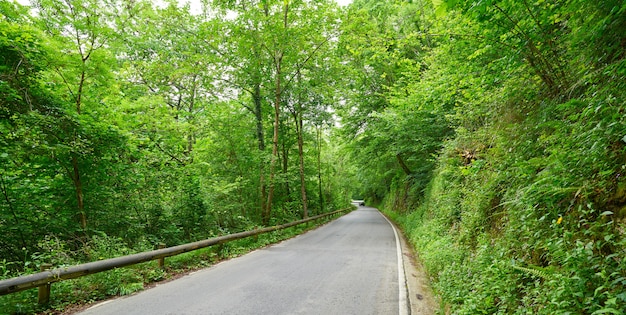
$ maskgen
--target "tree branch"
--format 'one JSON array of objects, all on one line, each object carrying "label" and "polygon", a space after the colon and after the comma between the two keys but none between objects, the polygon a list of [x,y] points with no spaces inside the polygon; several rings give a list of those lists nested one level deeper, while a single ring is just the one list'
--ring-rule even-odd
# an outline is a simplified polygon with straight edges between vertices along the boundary
[{"label": "tree branch", "polygon": [[177,162],[182,166],[186,166],[186,163],[180,159],[169,152],[168,152],[160,146],[160,144],[155,140],[153,141],[156,147],[163,153],[167,155],[173,160]]}]

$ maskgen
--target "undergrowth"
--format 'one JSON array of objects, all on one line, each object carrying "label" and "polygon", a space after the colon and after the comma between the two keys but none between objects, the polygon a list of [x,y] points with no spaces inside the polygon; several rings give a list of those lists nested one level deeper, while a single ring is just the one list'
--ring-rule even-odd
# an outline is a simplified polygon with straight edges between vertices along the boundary
[{"label": "undergrowth", "polygon": [[[521,109],[505,108],[510,111],[520,111],[526,118],[515,121],[495,121],[471,132],[458,130],[455,138],[447,142],[438,159],[438,166],[421,199],[414,196],[407,208],[393,208],[398,198],[407,199],[405,186],[393,188],[384,201],[383,208],[399,222],[427,268],[435,290],[442,300],[440,314],[626,314],[626,309],[626,164],[626,114],[624,106],[624,84],[612,82],[611,88],[599,87],[576,99],[545,101],[524,114]],[[469,161],[458,156],[459,147],[467,147],[468,143],[483,148]]]},{"label": "undergrowth", "polygon": [[[159,268],[156,261],[116,269],[70,280],[53,283],[49,305],[41,306],[37,304],[37,288],[0,297],[0,315],[43,314],[61,314],[68,306],[88,304],[115,296],[129,295],[142,290],[151,283],[173,279],[178,275],[194,270],[208,267],[220,261],[240,256],[253,250],[291,238],[330,221],[335,218],[327,217],[318,220],[318,223],[303,224],[286,229],[237,240],[226,243],[166,258],[164,269]],[[92,237],[81,252],[70,252],[58,239],[50,237],[38,244],[41,251],[30,255],[19,274],[11,271],[17,269],[5,260],[0,261],[0,280],[37,272],[41,264],[50,263],[56,267],[76,265],[86,261],[101,260],[151,250],[152,246],[146,242],[135,248],[129,248],[119,239],[102,234]]]}]

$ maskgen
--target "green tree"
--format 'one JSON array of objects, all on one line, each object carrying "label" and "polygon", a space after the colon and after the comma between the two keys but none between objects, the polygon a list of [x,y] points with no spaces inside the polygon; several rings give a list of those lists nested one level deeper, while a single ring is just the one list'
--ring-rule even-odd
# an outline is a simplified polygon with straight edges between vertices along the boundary
[{"label": "green tree", "polygon": [[[81,125],[88,124],[91,119],[97,119],[98,110],[102,107],[112,78],[111,70],[114,65],[114,58],[108,51],[108,47],[114,43],[116,33],[112,26],[129,13],[125,9],[132,9],[130,5],[122,2],[95,1],[87,2],[43,0],[34,2],[39,12],[41,26],[49,36],[54,38],[58,50],[66,53],[57,56],[49,67],[54,69],[50,77],[59,88],[57,92],[67,102],[73,104],[74,113]],[[76,211],[81,230],[87,230],[87,209],[85,205],[83,171],[81,168],[80,158],[90,154],[93,149],[92,135],[84,134],[87,128],[79,127],[74,130],[70,143],[69,157],[71,170],[67,171],[75,189]]]},{"label": "green tree", "polygon": [[[216,79],[217,83],[224,86],[223,90],[229,90],[234,86],[244,94],[238,93],[229,97],[237,99],[245,109],[249,111],[255,117],[256,135],[260,157],[258,161],[258,204],[259,214],[263,214],[266,208],[267,192],[266,173],[267,167],[265,134],[268,106],[267,96],[270,92],[267,82],[262,78],[269,77],[270,60],[263,50],[262,44],[259,40],[262,36],[263,19],[259,18],[261,13],[256,7],[257,3],[253,1],[241,1],[234,3],[223,1],[213,1],[213,5],[217,8],[220,14],[218,18],[224,25],[224,33],[228,37],[221,43],[208,45],[220,56],[220,68],[226,75]],[[230,17],[235,14],[235,18]]]},{"label": "green tree", "polygon": [[[247,52],[253,54],[243,60],[264,61],[269,63],[261,64],[247,63],[244,68],[251,81],[243,86],[250,91],[255,105],[253,112],[259,117],[261,113],[256,100],[261,87],[258,75],[266,71],[273,80],[264,82],[267,86],[271,85],[271,91],[273,107],[273,119],[272,154],[270,159],[267,198],[264,204],[263,215],[263,221],[267,224],[270,219],[276,184],[276,167],[279,157],[279,139],[283,104],[285,100],[285,91],[290,89],[294,85],[298,71],[313,58],[321,53],[320,49],[327,45],[334,35],[333,10],[337,10],[337,6],[330,2],[319,2],[315,4],[304,1],[266,1],[262,2],[250,1],[223,4],[223,8],[237,12],[237,17],[242,25],[235,30],[243,30],[253,39],[249,42],[245,39],[239,47],[254,47]],[[327,23],[314,23],[315,18],[319,21],[327,21]],[[324,25],[325,29],[318,30],[319,25]],[[254,46],[254,41],[260,46]]]},{"label": "green tree", "polygon": [[[358,1],[349,7],[350,16],[343,23],[344,35],[340,40],[340,51],[347,62],[347,79],[345,85],[349,96],[340,112],[345,131],[353,144],[354,159],[362,167],[362,180],[367,181],[368,191],[361,193],[374,200],[380,200],[394,187],[402,185],[407,187],[414,184],[420,191],[428,183],[434,162],[434,156],[442,146],[442,141],[451,134],[451,122],[448,118],[455,105],[454,100],[434,99],[433,90],[450,85],[440,78],[425,77],[425,70],[435,66],[426,57],[429,52],[436,48],[438,41],[427,33],[433,24],[424,17],[428,10],[423,3],[413,3]],[[439,80],[436,84],[431,79]]]},{"label": "green tree", "polygon": [[42,72],[45,67],[49,51],[43,43],[42,34],[32,26],[25,7],[3,0],[0,4],[0,31],[3,35],[0,40],[0,164],[0,190],[2,197],[0,226],[1,232],[4,236],[0,242],[1,255],[11,260],[21,260],[32,247],[43,226],[42,221],[53,218],[47,213],[52,207],[44,205],[54,193],[56,184],[53,162],[41,153],[52,148],[57,143],[53,137],[55,133],[63,133],[56,125],[56,121],[66,122],[71,119],[66,117],[59,105],[59,101],[41,84]]}]

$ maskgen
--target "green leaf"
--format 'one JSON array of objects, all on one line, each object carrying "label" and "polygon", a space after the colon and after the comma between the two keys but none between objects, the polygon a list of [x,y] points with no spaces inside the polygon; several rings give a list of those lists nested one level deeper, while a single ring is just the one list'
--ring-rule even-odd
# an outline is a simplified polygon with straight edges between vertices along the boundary
[{"label": "green leaf", "polygon": [[447,12],[448,6],[445,0],[432,0],[432,2],[435,8],[435,13],[437,17],[443,17]]},{"label": "green leaf", "polygon": [[592,313],[592,315],[607,314],[615,314],[619,315],[623,313],[622,312],[613,308],[606,308],[599,310]]}]

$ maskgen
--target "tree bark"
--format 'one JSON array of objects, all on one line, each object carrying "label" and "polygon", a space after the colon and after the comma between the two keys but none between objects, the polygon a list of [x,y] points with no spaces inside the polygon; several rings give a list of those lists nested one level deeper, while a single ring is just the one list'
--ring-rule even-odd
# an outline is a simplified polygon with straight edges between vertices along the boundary
[{"label": "tree bark", "polygon": [[[72,154],[72,167],[73,171],[72,180],[74,185],[77,201],[77,205],[78,215],[80,226],[83,231],[86,231],[87,225],[87,218],[84,206],[83,185],[80,176],[80,171],[78,163],[78,158],[76,154]],[[88,54],[87,56],[82,58],[83,70],[82,70],[78,88],[76,96],[76,107],[77,115],[81,116],[82,97],[84,84],[86,79],[85,66],[87,60],[89,56]],[[74,135],[74,139],[78,138],[77,132],[75,130]]]},{"label": "tree bark", "polygon": [[320,203],[320,213],[324,213],[324,203],[323,192],[322,183],[321,162],[321,127],[317,126],[316,128],[317,134],[317,140],[318,146],[317,155],[317,159],[318,181],[319,195]]},{"label": "tree bark", "polygon": [[299,168],[300,175],[301,189],[302,202],[303,210],[303,218],[308,218],[308,204],[306,190],[306,186],[304,170],[303,151],[303,124],[302,113],[300,109],[300,113],[296,114],[296,130],[298,141]]},{"label": "tree bark", "polygon": [[260,151],[264,151],[265,149],[264,133],[263,128],[262,104],[261,100],[262,100],[261,92],[260,83],[256,82],[254,87],[252,96],[254,105],[254,112],[256,120],[256,130],[258,143],[258,147]]},{"label": "tree bark", "polygon": [[82,182],[80,178],[80,174],[78,164],[78,159],[76,156],[72,156],[72,162],[73,174],[72,178],[74,185],[76,194],[77,202],[78,213],[80,225],[82,230],[85,231],[87,227],[87,220],[84,205],[83,193]]},{"label": "tree bark", "polygon": [[[192,152],[193,152],[196,139],[194,132],[190,130],[187,136],[187,147],[184,153],[188,160],[186,161],[190,164],[193,163],[193,156]],[[192,121],[195,120],[195,116],[193,112],[195,108],[195,102],[198,82],[197,81],[197,74],[193,79],[192,89],[188,107],[188,112]]]},{"label": "tree bark", "polygon": [[[257,79],[257,81],[254,86],[252,98],[253,98],[254,108],[254,112],[256,120],[256,129],[258,145],[258,148],[262,156],[266,148],[265,147],[263,124],[262,105],[261,99],[262,100],[260,84]],[[265,202],[267,195],[265,180],[265,175],[264,171],[265,167],[265,162],[262,157],[259,163],[259,180],[260,198],[259,203],[260,209],[260,213],[263,214],[265,210]]]},{"label": "tree bark", "polygon": [[291,198],[290,183],[288,179],[287,172],[288,174],[288,157],[289,151],[285,142],[284,140],[282,143],[282,159],[283,173],[285,176],[285,189],[287,197],[287,201],[291,201]]},{"label": "tree bark", "polygon": [[[284,51],[280,49],[277,49],[274,56],[274,63],[276,72],[275,75],[275,86],[274,117],[274,127],[273,142],[272,155],[270,163],[269,188],[268,196],[265,210],[263,214],[263,223],[267,225],[271,217],[272,204],[274,191],[275,166],[276,164],[278,153],[278,138],[279,130],[280,110],[280,106],[282,90],[281,86],[282,66]],[[287,30],[288,24],[287,22],[289,7],[286,1],[285,3],[284,8],[284,18],[283,22],[285,31]]]},{"label": "tree bark", "polygon": [[278,154],[278,144],[279,124],[280,116],[281,82],[281,74],[282,52],[277,52],[275,59],[276,72],[275,85],[274,119],[274,129],[273,138],[272,155],[270,163],[269,186],[269,191],[265,210],[263,214],[263,222],[265,225],[269,224],[271,213],[274,190],[275,166]]},{"label": "tree bark", "polygon": [[406,164],[401,156],[401,154],[399,153],[395,155],[400,166],[406,175],[411,175],[412,173],[411,171]]}]

